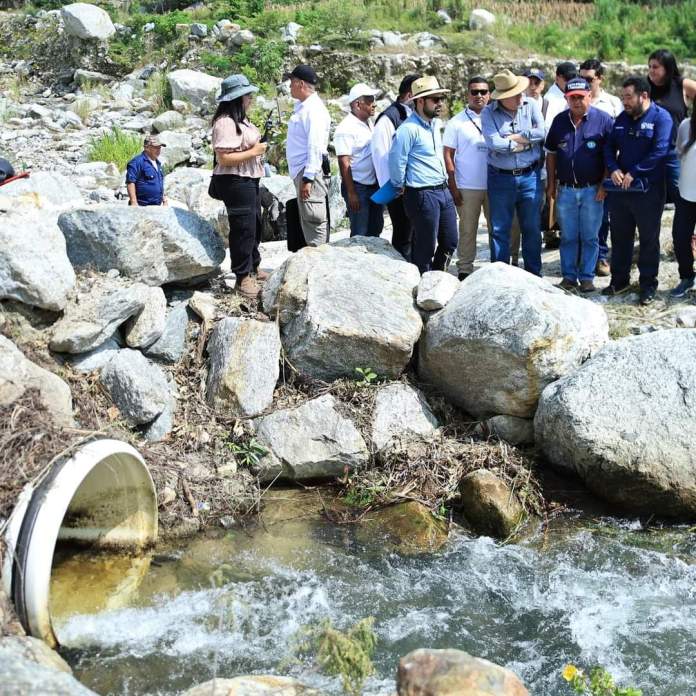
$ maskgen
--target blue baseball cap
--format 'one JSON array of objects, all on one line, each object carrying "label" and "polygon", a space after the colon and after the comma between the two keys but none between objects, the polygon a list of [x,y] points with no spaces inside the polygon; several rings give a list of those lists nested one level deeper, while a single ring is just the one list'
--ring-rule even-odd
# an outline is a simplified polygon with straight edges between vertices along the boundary
[{"label": "blue baseball cap", "polygon": [[528,78],[535,78],[541,81],[545,80],[545,74],[541,69],[537,68],[529,68],[524,72],[524,76]]},{"label": "blue baseball cap", "polygon": [[585,95],[591,92],[591,88],[588,82],[584,78],[576,77],[568,81],[565,88],[565,96],[580,95]]}]

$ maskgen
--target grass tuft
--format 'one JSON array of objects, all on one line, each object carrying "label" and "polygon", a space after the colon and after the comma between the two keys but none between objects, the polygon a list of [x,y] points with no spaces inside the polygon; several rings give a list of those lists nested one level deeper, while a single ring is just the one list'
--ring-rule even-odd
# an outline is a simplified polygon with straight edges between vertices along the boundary
[{"label": "grass tuft", "polygon": [[88,161],[97,161],[110,162],[116,164],[120,171],[124,171],[128,162],[142,150],[142,141],[139,135],[123,131],[114,127],[111,132],[92,139],[89,143],[87,157]]}]

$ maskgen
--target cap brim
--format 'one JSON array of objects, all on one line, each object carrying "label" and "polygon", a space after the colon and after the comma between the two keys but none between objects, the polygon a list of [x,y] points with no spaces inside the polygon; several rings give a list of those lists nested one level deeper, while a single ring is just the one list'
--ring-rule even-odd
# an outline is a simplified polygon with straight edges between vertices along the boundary
[{"label": "cap brim", "polygon": [[409,102],[413,102],[418,98],[425,98],[431,96],[445,96],[450,93],[451,90],[447,89],[438,89],[434,90],[430,90],[420,93],[416,95],[412,96]]},{"label": "cap brim", "polygon": [[221,94],[216,100],[218,102],[231,101],[242,96],[249,94],[257,93],[260,90],[257,86],[250,85],[238,90],[236,90],[224,95]]},{"label": "cap brim", "polygon": [[566,97],[578,95],[586,96],[592,93],[588,90],[574,90],[572,91],[564,93]]}]

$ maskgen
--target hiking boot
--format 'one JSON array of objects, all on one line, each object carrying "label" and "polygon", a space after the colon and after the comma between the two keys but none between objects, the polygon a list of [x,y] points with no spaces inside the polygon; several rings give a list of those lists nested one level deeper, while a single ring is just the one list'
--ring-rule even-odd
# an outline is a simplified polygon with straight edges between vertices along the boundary
[{"label": "hiking boot", "polygon": [[610,266],[608,262],[604,259],[599,259],[596,265],[595,272],[597,276],[602,277],[608,277],[610,274]]},{"label": "hiking boot", "polygon": [[593,282],[594,281],[588,280],[579,281],[581,282],[579,288],[581,293],[590,293],[595,291],[596,287]]},{"label": "hiking boot", "polygon": [[685,297],[688,291],[694,287],[694,277],[689,279],[682,279],[676,287],[671,290],[669,294],[671,298],[677,299]]},{"label": "hiking boot", "polygon": [[649,305],[655,300],[656,290],[653,288],[644,288],[640,290],[639,300],[639,304],[643,306]]},{"label": "hiking boot", "polygon": [[617,286],[613,284],[610,284],[601,291],[601,294],[605,296],[616,296],[628,292],[630,288],[630,284],[626,284],[622,286]]},{"label": "hiking boot", "polygon": [[259,268],[255,269],[255,274],[257,281],[263,282],[267,280],[270,276],[270,274],[264,271]]},{"label": "hiking boot", "polygon": [[458,275],[458,280],[461,281],[465,280],[470,274],[465,272],[459,272]]},{"label": "hiking boot", "polygon": [[571,280],[566,278],[562,278],[564,279],[559,283],[558,287],[563,290],[570,292],[575,292],[578,287],[577,281]]},{"label": "hiking boot", "polygon": [[260,289],[254,277],[250,275],[246,275],[240,279],[238,277],[236,288],[239,294],[248,299],[257,299],[260,293]]}]

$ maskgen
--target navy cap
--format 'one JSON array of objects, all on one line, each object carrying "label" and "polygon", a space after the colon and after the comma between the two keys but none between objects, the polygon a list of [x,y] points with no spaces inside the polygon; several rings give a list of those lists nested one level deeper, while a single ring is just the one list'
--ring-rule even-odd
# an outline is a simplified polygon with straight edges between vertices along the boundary
[{"label": "navy cap", "polygon": [[315,86],[318,82],[318,76],[312,67],[306,64],[300,64],[293,69],[290,73],[286,73],[285,79],[289,79],[293,77]]},{"label": "navy cap", "polygon": [[525,77],[530,78],[535,78],[541,81],[545,80],[545,74],[541,69],[537,68],[529,68],[523,73]]},{"label": "navy cap", "polygon": [[566,83],[565,92],[564,92],[566,96],[575,95],[584,95],[590,93],[591,89],[589,83],[583,78],[576,77],[571,79]]}]

